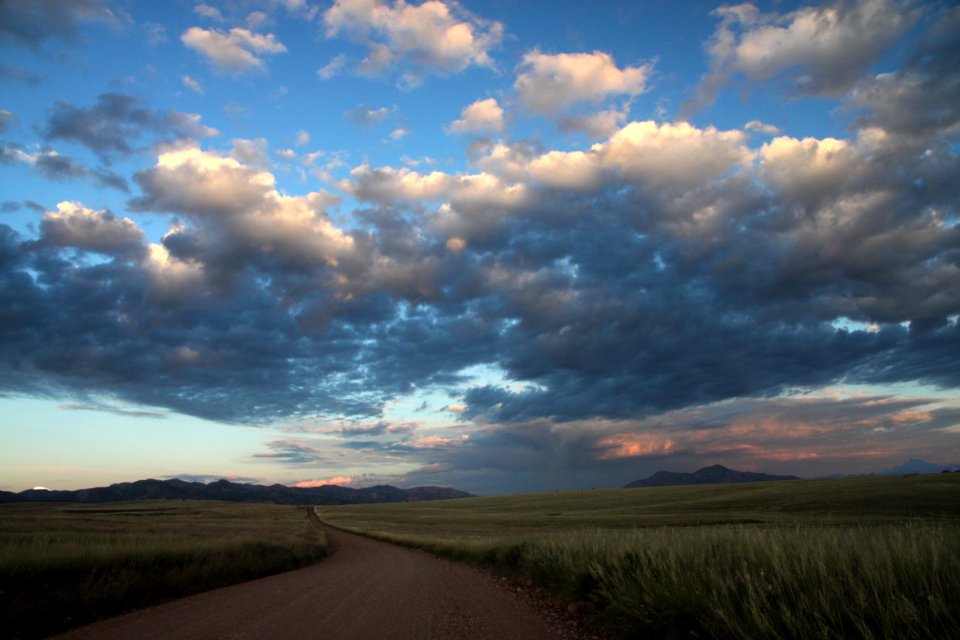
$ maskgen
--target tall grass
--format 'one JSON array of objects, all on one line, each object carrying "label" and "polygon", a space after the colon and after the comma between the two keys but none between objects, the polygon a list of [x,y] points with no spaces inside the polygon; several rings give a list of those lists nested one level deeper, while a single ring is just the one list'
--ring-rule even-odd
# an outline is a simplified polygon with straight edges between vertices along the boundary
[{"label": "tall grass", "polygon": [[397,543],[415,546],[458,559],[478,562],[531,581],[586,610],[618,637],[802,639],[960,638],[960,514],[957,510],[957,481],[932,478],[794,484],[787,486],[677,488],[612,492],[588,492],[495,498],[427,505],[322,508],[321,517],[335,524]]},{"label": "tall grass", "polygon": [[307,521],[303,508],[186,502],[157,507],[157,503],[98,507],[10,505],[0,508],[0,628],[6,638],[38,638],[81,623],[160,601],[301,566],[322,558],[327,552],[326,537]]},{"label": "tall grass", "polygon": [[483,563],[551,590],[569,602],[580,603],[619,638],[658,637],[827,639],[946,638],[960,635],[960,528],[947,523],[909,523],[868,527],[807,527],[787,529],[748,526],[672,527],[627,531],[599,530],[531,535],[506,540],[458,540],[371,532],[374,537],[427,549],[444,556]]}]

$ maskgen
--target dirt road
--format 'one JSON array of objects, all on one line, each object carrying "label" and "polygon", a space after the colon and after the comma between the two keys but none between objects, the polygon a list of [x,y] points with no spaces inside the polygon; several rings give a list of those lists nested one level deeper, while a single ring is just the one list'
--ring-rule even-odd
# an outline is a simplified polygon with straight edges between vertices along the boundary
[{"label": "dirt road", "polygon": [[244,639],[403,640],[453,639],[528,640],[565,637],[563,629],[553,628],[536,609],[519,598],[499,580],[471,567],[434,557],[427,553],[391,546],[321,525],[335,547],[332,556],[311,567],[203,593],[107,620],[58,636],[64,639],[170,639],[185,640]]}]

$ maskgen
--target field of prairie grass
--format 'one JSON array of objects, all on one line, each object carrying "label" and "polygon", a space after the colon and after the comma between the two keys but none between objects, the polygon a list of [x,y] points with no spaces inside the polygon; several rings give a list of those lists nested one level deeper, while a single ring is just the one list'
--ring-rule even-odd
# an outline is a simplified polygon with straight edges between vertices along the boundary
[{"label": "field of prairie grass", "polygon": [[321,519],[335,526],[462,560],[477,562],[537,584],[590,614],[616,636],[624,638],[960,638],[960,473],[909,477],[867,478],[534,494],[425,503],[317,507]]},{"label": "field of prairie grass", "polygon": [[303,566],[322,558],[327,552],[327,540],[309,521],[303,507],[191,501],[146,501],[92,505],[64,504],[0,504],[0,626],[4,638],[37,638],[99,618],[156,602]]}]

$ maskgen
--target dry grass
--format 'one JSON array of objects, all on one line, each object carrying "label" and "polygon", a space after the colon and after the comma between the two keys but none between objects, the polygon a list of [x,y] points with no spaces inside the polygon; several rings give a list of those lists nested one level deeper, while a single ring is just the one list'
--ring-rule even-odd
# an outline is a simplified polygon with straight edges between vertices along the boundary
[{"label": "dry grass", "polygon": [[103,505],[1,505],[0,510],[0,625],[6,638],[37,638],[75,625],[167,599],[303,566],[327,554],[326,538],[307,521],[303,507],[204,502],[152,501]]},{"label": "dry grass", "polygon": [[927,476],[560,493],[397,505],[322,507],[320,517],[338,526],[464,560],[484,563],[504,572],[532,580],[570,602],[579,602],[619,637],[782,638],[960,638],[960,474],[948,476]]}]

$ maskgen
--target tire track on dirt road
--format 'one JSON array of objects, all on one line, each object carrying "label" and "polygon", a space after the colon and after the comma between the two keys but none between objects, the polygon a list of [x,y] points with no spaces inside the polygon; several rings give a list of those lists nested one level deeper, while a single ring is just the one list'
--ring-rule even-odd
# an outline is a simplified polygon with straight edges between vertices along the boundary
[{"label": "tire track on dirt road", "polygon": [[62,640],[158,640],[162,639],[199,640],[297,639],[350,640],[394,639],[399,640],[542,640],[568,637],[569,631],[546,619],[536,607],[517,596],[494,577],[475,568],[433,556],[425,552],[403,548],[357,536],[322,524],[313,513],[309,515],[328,537],[334,550],[331,556],[310,567],[210,591],[95,623],[58,636]]}]

